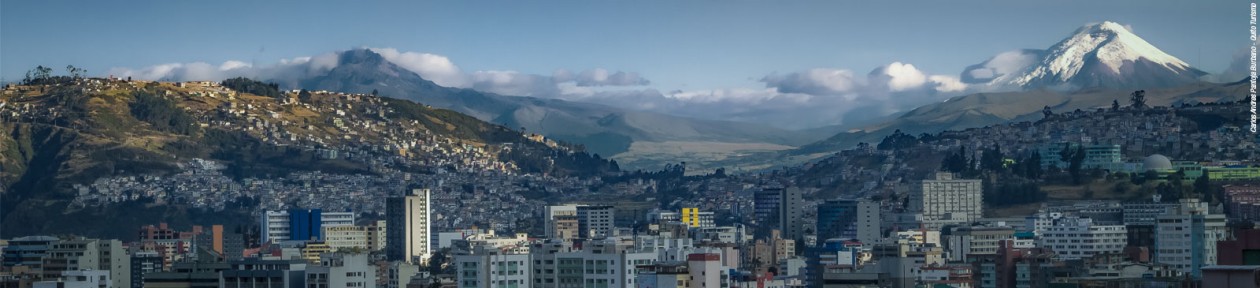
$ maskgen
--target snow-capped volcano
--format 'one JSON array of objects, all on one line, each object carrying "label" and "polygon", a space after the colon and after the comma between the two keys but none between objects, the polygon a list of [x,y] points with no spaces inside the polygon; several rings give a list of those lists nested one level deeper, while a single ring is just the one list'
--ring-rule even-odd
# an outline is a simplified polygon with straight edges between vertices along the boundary
[{"label": "snow-capped volcano", "polygon": [[998,87],[1017,87],[1026,89],[1047,88],[1068,90],[1097,87],[1118,88],[1152,88],[1171,87],[1199,81],[1199,77],[1206,74],[1183,61],[1162,51],[1136,35],[1123,25],[1110,21],[1083,26],[1070,36],[1046,50],[1023,50],[1000,54],[982,63],[968,67],[960,78],[967,82],[977,84],[986,84]]}]

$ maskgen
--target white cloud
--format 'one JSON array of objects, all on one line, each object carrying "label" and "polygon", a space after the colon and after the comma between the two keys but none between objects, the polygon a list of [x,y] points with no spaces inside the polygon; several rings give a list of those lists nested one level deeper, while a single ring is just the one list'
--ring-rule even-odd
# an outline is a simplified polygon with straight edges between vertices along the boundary
[{"label": "white cloud", "polygon": [[890,91],[895,92],[917,89],[923,86],[926,82],[927,76],[912,65],[899,62],[895,62],[877,69],[871,73],[872,81],[881,85],[886,85]]},{"label": "white cloud", "polygon": [[[447,57],[435,54],[401,51],[391,48],[369,48],[388,61],[443,86],[465,88],[505,95],[528,96],[597,103],[617,107],[651,111],[698,118],[749,122],[792,128],[804,128],[838,124],[850,119],[884,115],[905,110],[965,91],[970,87],[958,78],[927,73],[908,63],[896,62],[876,68],[864,77],[850,69],[825,67],[780,74],[774,73],[760,78],[763,88],[724,88],[661,92],[645,86],[652,83],[637,73],[597,67],[585,70],[556,69],[548,76],[507,69],[485,70],[466,72]],[[227,61],[217,65],[205,63],[171,63],[138,69],[116,68],[109,71],[116,76],[132,76],[140,79],[189,80],[218,80],[240,76],[276,82],[287,88],[296,87],[303,80],[317,76],[339,65],[342,52],[331,52],[314,56],[283,59],[269,65],[255,65],[241,61]]]},{"label": "white cloud", "polygon": [[467,88],[471,84],[466,74],[457,66],[445,56],[427,53],[411,52],[401,52],[393,48],[368,48],[379,54],[387,60],[403,68],[414,72],[422,77],[439,85],[448,87]]},{"label": "white cloud", "polygon": [[928,80],[935,84],[934,89],[939,92],[958,92],[966,90],[968,86],[956,77],[941,75],[931,75]]},{"label": "white cloud", "polygon": [[665,95],[667,98],[696,103],[710,103],[721,102],[751,104],[760,104],[764,102],[777,99],[800,103],[805,103],[811,96],[803,94],[790,94],[780,93],[771,87],[764,89],[721,89],[690,91],[678,91]]},{"label": "white cloud", "polygon": [[472,86],[470,88],[482,91],[506,95],[521,96],[552,97],[557,97],[559,89],[550,77],[513,71],[505,71],[492,70],[488,71],[477,71],[470,74]]},{"label": "white cloud", "polygon": [[854,77],[854,73],[849,70],[825,68],[816,68],[800,72],[791,73],[784,75],[773,74],[763,77],[760,81],[766,84],[767,88],[776,88],[778,92],[787,93],[799,93],[815,95],[824,95],[850,92],[860,85],[859,80]]},{"label": "white cloud", "polygon": [[979,64],[973,65],[965,68],[960,77],[960,81],[974,84],[990,82],[995,78],[1014,73],[1026,68],[1040,60],[1042,54],[1042,50],[1032,50],[1026,49],[1003,52]]}]

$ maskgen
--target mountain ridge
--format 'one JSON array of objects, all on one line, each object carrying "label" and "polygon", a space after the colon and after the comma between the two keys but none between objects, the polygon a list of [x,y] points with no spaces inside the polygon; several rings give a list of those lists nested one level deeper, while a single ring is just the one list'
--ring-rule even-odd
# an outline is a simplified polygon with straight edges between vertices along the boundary
[{"label": "mountain ridge", "polygon": [[[599,104],[522,96],[509,96],[460,88],[443,87],[389,61],[369,49],[355,49],[340,52],[337,66],[315,77],[284,83],[307,89],[367,93],[374,90],[383,96],[406,99],[471,115],[482,120],[510,127],[523,127],[526,131],[542,134],[555,139],[582,144],[591,152],[613,157],[638,153],[650,153],[653,159],[669,159],[699,151],[689,151],[680,146],[681,152],[631,151],[634,142],[655,143],[659,144],[675,142],[698,143],[704,142],[758,144],[797,146],[813,142],[824,137],[815,133],[783,129],[751,123],[697,119],[650,112],[622,109]],[[630,159],[624,163],[631,166],[652,169],[665,164],[659,161]],[[684,145],[701,148],[705,146]]]}]

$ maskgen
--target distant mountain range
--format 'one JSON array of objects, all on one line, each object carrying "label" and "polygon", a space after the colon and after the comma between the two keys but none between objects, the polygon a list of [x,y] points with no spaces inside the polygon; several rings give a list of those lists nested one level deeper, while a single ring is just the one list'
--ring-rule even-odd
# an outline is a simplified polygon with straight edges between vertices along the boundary
[{"label": "distant mountain range", "polygon": [[606,156],[636,154],[648,160],[624,159],[622,166],[656,169],[668,162],[686,161],[682,156],[692,153],[706,153],[715,145],[732,145],[742,147],[785,149],[819,140],[832,133],[822,134],[782,129],[764,125],[726,121],[704,120],[618,108],[604,105],[542,98],[500,95],[468,89],[443,87],[389,61],[377,53],[367,49],[340,51],[338,65],[325,73],[311,78],[297,80],[269,79],[289,86],[308,89],[362,93],[376,91],[382,96],[406,99],[471,115],[485,121],[541,134],[558,140],[584,145],[588,151]]},{"label": "distant mountain range", "polygon": [[1042,109],[1048,106],[1056,112],[1110,107],[1113,100],[1127,106],[1129,94],[1135,90],[1146,90],[1147,104],[1161,106],[1204,102],[1235,101],[1247,95],[1247,86],[1240,82],[1220,84],[1200,80],[1206,73],[1155,47],[1131,32],[1128,28],[1113,21],[1083,26],[1068,37],[1045,50],[1027,49],[1002,54],[966,68],[960,78],[971,85],[1002,92],[984,92],[955,97],[943,102],[929,104],[878,122],[843,126],[843,131],[825,140],[810,144],[786,153],[794,155],[804,155],[846,148],[861,142],[874,143],[896,130],[914,134],[973,128],[1008,122],[1040,119]]}]

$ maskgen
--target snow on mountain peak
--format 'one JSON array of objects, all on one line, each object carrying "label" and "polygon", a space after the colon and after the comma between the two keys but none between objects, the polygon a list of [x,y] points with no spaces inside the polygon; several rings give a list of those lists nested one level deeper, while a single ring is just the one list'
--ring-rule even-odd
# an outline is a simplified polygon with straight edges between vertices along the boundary
[{"label": "snow on mountain peak", "polygon": [[[1022,52],[1024,56],[1037,58],[1015,72],[994,77],[989,83],[994,85],[1030,88],[1041,87],[1073,87],[1080,88],[1096,86],[1133,86],[1172,85],[1196,79],[1202,73],[1185,62],[1160,50],[1133,33],[1130,28],[1115,22],[1108,21],[1082,26],[1067,38],[1045,50],[1039,50],[1034,53]],[[968,68],[973,70],[997,65],[992,63],[996,58]]]}]

